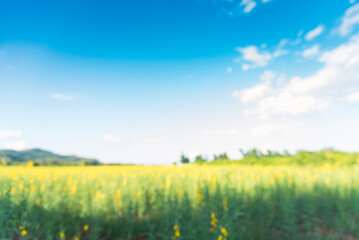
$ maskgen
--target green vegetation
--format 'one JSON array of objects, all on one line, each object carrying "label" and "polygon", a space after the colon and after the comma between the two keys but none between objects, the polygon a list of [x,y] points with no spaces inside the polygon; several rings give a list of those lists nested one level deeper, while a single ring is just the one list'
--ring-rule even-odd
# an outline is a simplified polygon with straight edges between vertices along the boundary
[{"label": "green vegetation", "polygon": [[28,150],[21,151],[7,150],[0,150],[0,160],[2,165],[22,165],[26,164],[31,161],[35,166],[50,165],[99,165],[100,163],[95,159],[76,157],[78,156],[66,156],[55,154],[51,152],[38,149],[32,149]]},{"label": "green vegetation", "polygon": [[47,239],[76,240],[80,239],[93,240],[199,240],[232,240],[301,239],[305,240],[334,239],[354,240],[359,238],[359,167],[314,167],[230,166],[209,166],[187,165],[182,167],[175,166],[161,167],[127,166],[67,167],[1,167],[0,172],[0,239],[19,239],[24,240]]},{"label": "green vegetation", "polygon": [[[182,166],[80,166],[58,167],[6,166],[0,166],[0,239],[33,240],[37,239],[62,240],[168,240],[196,240],[200,239],[217,240],[298,239],[303,240],[330,239],[359,240],[359,176],[358,153],[347,153],[329,149],[317,152],[298,151],[294,156],[287,153],[282,154],[271,151],[264,153],[254,149],[243,153],[243,160],[229,160],[225,153],[216,156],[209,162],[206,157],[199,155],[195,158],[195,164],[186,164]],[[189,163],[189,158],[182,154],[182,163]],[[39,151],[43,157],[50,155]],[[31,158],[24,159],[21,163],[28,162]]]},{"label": "green vegetation", "polygon": [[[233,164],[242,165],[259,165],[270,166],[268,165],[277,166],[289,165],[302,166],[321,166],[325,165],[346,166],[350,166],[354,165],[359,164],[359,153],[352,153],[337,151],[332,149],[328,149],[320,151],[315,152],[303,151],[298,151],[296,154],[292,155],[286,152],[283,154],[278,152],[272,151],[268,151],[267,153],[263,153],[257,149],[253,149],[246,152],[242,151],[243,158],[238,160],[232,160],[228,158],[221,158],[215,155],[213,161],[195,161],[196,164],[219,165]],[[218,156],[223,156],[226,154],[221,154]]]}]

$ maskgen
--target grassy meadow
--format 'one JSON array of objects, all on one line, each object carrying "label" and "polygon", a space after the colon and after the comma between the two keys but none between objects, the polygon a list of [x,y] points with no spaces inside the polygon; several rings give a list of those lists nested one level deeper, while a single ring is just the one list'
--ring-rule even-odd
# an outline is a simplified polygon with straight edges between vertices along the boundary
[{"label": "grassy meadow", "polygon": [[294,167],[290,166],[241,166],[237,165],[219,166],[211,166],[190,164],[183,166],[96,166],[54,167],[10,166],[0,167],[0,239],[126,239],[130,240],[207,239],[220,240],[243,239],[357,239],[359,235],[359,166],[335,166],[331,165]]}]

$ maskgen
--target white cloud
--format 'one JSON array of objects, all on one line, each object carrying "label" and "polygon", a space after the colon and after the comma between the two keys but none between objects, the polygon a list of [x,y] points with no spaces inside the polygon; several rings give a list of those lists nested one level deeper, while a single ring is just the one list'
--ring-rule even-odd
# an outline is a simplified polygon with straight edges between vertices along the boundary
[{"label": "white cloud", "polygon": [[348,9],[347,9],[344,15],[341,20],[341,23],[338,29],[335,30],[338,34],[342,36],[346,36],[350,34],[353,30],[355,25],[358,25],[359,23],[359,2]]},{"label": "white cloud", "polygon": [[[327,102],[322,101],[310,96],[304,96],[298,95],[300,96],[294,94],[289,91],[284,91],[278,94],[274,94],[259,101],[256,109],[252,112],[259,114],[261,118],[266,118],[270,117],[275,114],[288,114],[294,116],[309,112],[321,110],[325,110],[328,106]],[[252,113],[251,111],[246,113]]]},{"label": "white cloud", "polygon": [[297,34],[298,39],[299,38],[304,34],[304,30],[300,30]]},{"label": "white cloud", "polygon": [[238,134],[238,130],[235,128],[228,128],[230,129],[225,129],[209,130],[204,130],[203,133],[207,135],[225,136],[232,135],[236,135]]},{"label": "white cloud", "polygon": [[237,63],[241,61],[242,59],[250,63],[250,64],[246,63],[242,65],[242,69],[245,71],[251,68],[262,67],[263,67],[267,66],[269,61],[273,59],[289,53],[289,51],[282,48],[290,41],[287,39],[282,39],[279,44],[275,47],[277,49],[271,53],[263,49],[267,46],[265,44],[261,44],[260,48],[254,45],[252,45],[245,47],[237,47],[236,50],[237,51],[242,54],[242,58],[237,58],[233,61]]},{"label": "white cloud", "polygon": [[289,53],[289,51],[287,50],[279,49],[275,51],[272,55],[274,58],[279,57],[283,55],[285,55]]},{"label": "white cloud", "polygon": [[323,33],[324,29],[324,25],[320,24],[319,26],[314,29],[310,31],[305,35],[305,39],[308,41],[311,41],[312,40]]},{"label": "white cloud", "polygon": [[145,138],[144,143],[148,145],[150,145],[158,142],[158,139],[157,138],[147,137],[149,138]]},{"label": "white cloud", "polygon": [[262,74],[261,79],[264,82],[251,88],[249,88],[239,91],[234,91],[232,95],[232,97],[236,98],[243,103],[248,103],[256,101],[261,98],[268,94],[272,89],[271,84],[271,80],[275,77],[274,73],[270,71],[267,71]]},{"label": "white cloud", "polygon": [[6,131],[0,131],[0,139],[3,138],[17,138],[22,136],[23,135],[22,132],[18,131],[15,131],[10,130]]},{"label": "white cloud", "polygon": [[232,71],[232,67],[229,67],[226,69],[227,73],[231,73]]},{"label": "white cloud", "polygon": [[55,93],[56,94],[52,94],[51,97],[51,98],[61,100],[65,100],[69,101],[70,100],[74,100],[74,98],[70,96],[65,94]]},{"label": "white cloud", "polygon": [[[311,76],[305,78],[295,77],[291,78],[289,82],[283,86],[275,88],[270,83],[269,85],[261,83],[251,88],[245,89],[240,91],[236,91],[235,96],[240,99],[243,103],[252,103],[252,107],[245,112],[248,114],[256,114],[263,118],[267,118],[277,114],[288,114],[294,116],[315,111],[322,111],[328,108],[332,102],[347,95],[347,89],[357,88],[359,80],[359,35],[351,38],[349,42],[323,54],[319,59],[320,62],[324,63],[324,67]],[[355,100],[356,98],[355,94],[348,99]]]},{"label": "white cloud", "polygon": [[359,102],[359,92],[354,92],[356,93],[353,93],[349,95],[346,97],[346,101],[351,102]]},{"label": "white cloud", "polygon": [[319,45],[315,45],[303,51],[302,56],[305,57],[311,57],[317,55],[319,51]]},{"label": "white cloud", "polygon": [[267,136],[273,132],[281,128],[280,127],[280,126],[274,124],[268,123],[261,123],[263,124],[256,125],[250,129],[250,135],[253,137],[263,137]]},{"label": "white cloud", "polygon": [[348,1],[352,4],[355,3],[356,0],[350,0]]},{"label": "white cloud", "polygon": [[252,45],[252,46],[243,47],[243,48],[240,47],[235,50],[239,51],[241,53],[244,60],[251,62],[255,65],[253,66],[258,66],[263,67],[267,65],[269,60],[273,59],[272,58],[271,54],[265,51],[259,52],[259,50],[256,46]]},{"label": "white cloud", "polygon": [[260,76],[260,80],[264,82],[271,82],[275,77],[275,73],[271,71],[266,71]]},{"label": "white cloud", "polygon": [[248,13],[252,11],[256,6],[257,5],[255,1],[251,0],[242,0],[241,5],[245,6],[244,7],[243,11],[244,13]]},{"label": "white cloud", "polygon": [[110,134],[107,134],[103,136],[103,139],[107,141],[113,142],[117,142],[122,140],[123,139],[119,136],[114,135]]},{"label": "white cloud", "polygon": [[248,64],[242,64],[242,70],[246,71],[250,69],[250,65]]},{"label": "white cloud", "polygon": [[6,149],[15,150],[19,151],[20,150],[24,150],[26,148],[27,144],[28,143],[24,140],[20,140],[15,142],[10,143],[6,143],[5,146]]}]

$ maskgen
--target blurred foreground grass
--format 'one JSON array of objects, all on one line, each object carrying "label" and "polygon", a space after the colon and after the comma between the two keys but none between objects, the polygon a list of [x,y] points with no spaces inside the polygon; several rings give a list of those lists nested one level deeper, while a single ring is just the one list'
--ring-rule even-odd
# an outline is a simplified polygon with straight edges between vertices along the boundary
[{"label": "blurred foreground grass", "polygon": [[64,167],[2,167],[0,171],[0,239],[157,239],[211,239],[215,240],[244,239],[357,239],[359,235],[359,166],[345,167],[329,165],[319,167],[227,166],[207,166],[190,165],[181,167],[177,166],[159,167],[130,166]]}]

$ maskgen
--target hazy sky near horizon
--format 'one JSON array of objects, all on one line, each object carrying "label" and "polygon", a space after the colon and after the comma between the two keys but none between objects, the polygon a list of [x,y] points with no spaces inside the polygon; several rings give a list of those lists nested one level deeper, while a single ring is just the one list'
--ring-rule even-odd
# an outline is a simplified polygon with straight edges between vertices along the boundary
[{"label": "hazy sky near horizon", "polygon": [[283,0],[171,0],[91,1],[87,0],[41,1],[5,0],[0,2],[0,148],[14,149],[18,150],[37,147],[63,154],[73,154],[96,158],[104,162],[155,164],[169,164],[178,160],[182,152],[190,156],[226,152],[232,157],[238,157],[240,148],[246,149],[253,148],[294,151],[300,149],[316,150],[327,147],[359,152],[359,4],[354,0],[287,1]]}]

